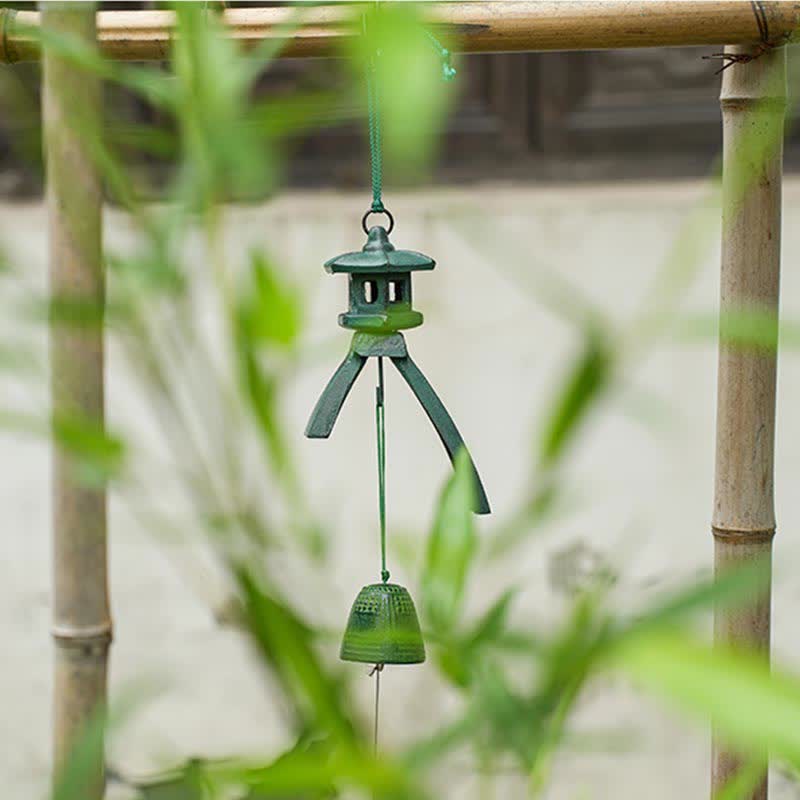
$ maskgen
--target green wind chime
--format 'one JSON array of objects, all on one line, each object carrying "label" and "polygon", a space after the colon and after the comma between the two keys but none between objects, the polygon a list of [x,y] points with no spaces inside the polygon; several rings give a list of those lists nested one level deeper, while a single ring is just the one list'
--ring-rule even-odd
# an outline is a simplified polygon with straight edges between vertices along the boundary
[{"label": "green wind chime", "polygon": [[[482,482],[456,426],[438,395],[409,355],[402,331],[422,325],[423,315],[412,307],[411,272],[433,270],[436,261],[420,252],[396,249],[388,238],[394,227],[394,219],[383,203],[380,109],[374,54],[367,73],[367,83],[373,202],[361,220],[367,240],[362,250],[340,255],[324,263],[328,273],[349,275],[349,310],[339,315],[340,326],[355,331],[348,354],[328,382],[311,415],[304,435],[310,438],[328,438],[350,390],[370,357],[377,359],[376,418],[378,468],[381,581],[362,587],[351,609],[340,652],[342,660],[372,664],[376,680],[375,735],[377,743],[378,702],[381,672],[386,664],[416,664],[425,661],[425,648],[413,600],[405,587],[389,582],[390,574],[386,566],[385,425],[384,357],[393,363],[419,401],[453,462],[460,451],[466,451],[474,482],[475,513],[490,514],[490,508]],[[443,58],[443,77],[448,81],[456,75],[448,53],[430,33],[426,33]],[[388,219],[388,228],[367,225],[371,214],[384,214]]]}]

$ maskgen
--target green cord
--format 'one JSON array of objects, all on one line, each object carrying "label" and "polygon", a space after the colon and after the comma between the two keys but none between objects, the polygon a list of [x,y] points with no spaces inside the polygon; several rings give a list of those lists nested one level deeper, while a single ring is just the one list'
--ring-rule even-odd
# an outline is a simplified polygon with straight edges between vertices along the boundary
[{"label": "green cord", "polygon": [[369,140],[373,200],[371,208],[373,212],[384,212],[385,208],[382,199],[382,151],[379,94],[375,60],[374,57],[368,67],[367,76],[368,110],[369,120]]},{"label": "green cord", "polygon": [[[366,77],[368,108],[368,118],[372,195],[371,212],[382,213],[386,211],[382,198],[383,169],[382,164],[382,148],[380,102],[377,71],[377,62],[378,54],[374,53],[368,65]],[[431,32],[426,30],[426,35],[441,58],[443,79],[447,81],[453,80],[458,72],[451,64],[451,54]],[[364,16],[364,33],[367,33],[366,16]]]},{"label": "green cord", "polygon": [[444,81],[451,81],[457,76],[457,70],[452,66],[451,59],[451,54],[431,32],[426,30],[426,34],[435,49],[442,59],[442,72]]},{"label": "green cord", "polygon": [[386,459],[385,452],[384,391],[383,358],[378,356],[378,385],[376,389],[376,422],[377,444],[379,491],[379,510],[381,553],[381,577],[384,584],[389,580],[390,574],[386,565],[386,507],[385,484]]}]

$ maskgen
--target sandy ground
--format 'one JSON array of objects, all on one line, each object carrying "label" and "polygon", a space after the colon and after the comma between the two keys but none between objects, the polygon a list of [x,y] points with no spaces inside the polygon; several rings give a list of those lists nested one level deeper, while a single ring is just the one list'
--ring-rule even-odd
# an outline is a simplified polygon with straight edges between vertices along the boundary
[{"label": "sandy ground", "polygon": [[[440,261],[436,271],[415,280],[415,305],[426,314],[426,326],[408,335],[409,346],[453,413],[481,469],[498,519],[509,513],[522,493],[536,427],[564,366],[580,344],[574,326],[541,303],[542,271],[564,277],[621,325],[634,317],[687,217],[707,193],[702,183],[537,189],[490,186],[390,198],[398,222],[395,244],[432,253]],[[579,505],[511,561],[481,571],[469,604],[478,613],[508,581],[524,587],[517,614],[548,623],[558,619],[567,603],[548,577],[553,558],[577,542],[620,566],[621,592],[632,607],[653,585],[689,576],[709,566],[716,361],[714,342],[668,340],[631,372],[626,390],[590,422],[568,465],[569,483],[578,491]],[[140,528],[115,498],[111,508],[113,605],[116,635],[112,659],[112,691],[119,698],[137,681],[166,681],[166,688],[117,736],[110,755],[114,769],[135,777],[190,756],[270,752],[282,739],[271,694],[238,632],[217,623],[204,600],[215,596],[213,581],[199,591],[189,542],[163,546]],[[288,397],[287,424],[315,508],[331,517],[337,532],[326,586],[298,585],[298,592],[331,624],[343,623],[354,592],[375,574],[376,552],[371,392],[365,384],[355,391],[330,442],[309,442],[302,437],[307,412],[347,344],[347,335],[334,330],[346,294],[342,280],[325,275],[320,264],[335,253],[360,246],[361,196],[322,193],[288,196],[266,207],[230,210],[226,240],[232,254],[241,256],[250,245],[269,245],[310,293],[308,341],[333,341],[332,349],[301,374]],[[8,799],[42,797],[48,775],[50,698],[49,583],[49,482],[47,446],[22,435],[2,437],[0,496],[6,531],[0,543],[0,628],[3,638],[0,782]],[[598,736],[619,728],[624,735],[616,747],[575,746],[557,761],[548,799],[706,798],[708,750],[705,731],[610,678],[589,688],[577,718],[578,729]],[[797,443],[800,417],[792,413],[800,388],[799,354],[787,350],[780,367],[776,485],[778,518],[774,634],[775,657],[800,670],[800,643],[793,606],[800,589],[791,576],[800,559]],[[390,530],[421,535],[448,467],[435,436],[397,376],[388,376]],[[382,714],[386,747],[398,746],[445,718],[454,701],[428,667],[388,671]],[[5,206],[0,211],[0,240],[16,263],[26,264],[33,285],[45,285],[44,209],[37,204]],[[800,251],[800,181],[791,180],[785,191],[783,313],[796,320],[800,314],[800,272],[792,268]],[[705,247],[700,247],[699,269],[683,307],[699,314],[716,309],[719,252],[716,214]],[[112,349],[109,368],[109,413],[123,427],[139,412]],[[441,798],[477,798],[478,781],[461,769],[438,788]],[[108,212],[107,236],[112,247],[126,240],[126,223],[117,212]],[[510,778],[497,781],[496,794],[508,799],[525,797],[524,785]],[[800,797],[781,775],[773,775],[773,798]],[[367,717],[373,685],[356,674],[360,706]],[[29,387],[9,385],[8,397],[27,403]],[[395,574],[414,588],[415,579],[395,556]]]}]

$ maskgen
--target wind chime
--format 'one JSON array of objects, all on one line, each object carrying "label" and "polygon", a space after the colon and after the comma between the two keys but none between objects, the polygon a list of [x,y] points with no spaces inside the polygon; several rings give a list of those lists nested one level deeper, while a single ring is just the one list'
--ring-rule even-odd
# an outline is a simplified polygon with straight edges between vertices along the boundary
[{"label": "wind chime", "polygon": [[[458,453],[465,451],[474,482],[474,513],[491,513],[484,487],[457,427],[435,391],[409,354],[402,331],[422,325],[423,315],[412,307],[412,272],[433,270],[436,261],[420,252],[396,249],[389,239],[395,220],[383,203],[380,114],[375,54],[367,71],[367,82],[373,201],[361,221],[367,240],[361,251],[345,253],[325,262],[325,270],[332,274],[344,273],[349,276],[349,310],[339,315],[339,325],[354,332],[350,350],[325,387],[311,415],[304,435],[310,438],[328,438],[351,389],[370,357],[377,360],[376,419],[381,567],[380,582],[363,586],[352,607],[340,649],[340,659],[374,665],[372,672],[376,677],[375,712],[375,742],[377,746],[380,674],[387,664],[417,664],[425,661],[425,647],[414,603],[407,588],[391,582],[386,560],[385,446],[385,422],[384,357],[392,362],[415,395],[436,430],[453,464]],[[448,53],[429,32],[425,32],[442,57],[444,78],[449,81],[456,75]],[[383,213],[388,219],[388,227],[368,226],[369,216]]]}]

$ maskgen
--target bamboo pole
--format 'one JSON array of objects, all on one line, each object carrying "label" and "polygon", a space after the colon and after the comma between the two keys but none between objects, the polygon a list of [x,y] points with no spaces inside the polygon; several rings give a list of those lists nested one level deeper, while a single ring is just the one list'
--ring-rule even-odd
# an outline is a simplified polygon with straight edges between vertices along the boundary
[{"label": "bamboo pole", "polygon": [[[462,2],[430,3],[426,9],[432,30],[451,41],[454,48],[463,52],[493,52],[567,50],[752,43],[763,38],[755,15],[761,10],[768,29],[766,37],[775,42],[787,40],[800,25],[800,7],[794,2],[762,2],[755,4],[741,0],[540,0],[496,0],[492,2]],[[222,17],[233,38],[250,47],[268,38],[287,38],[282,57],[326,56],[339,52],[345,39],[361,31],[352,7],[343,2],[298,10],[286,7],[226,9]],[[98,38],[101,52],[115,60],[158,60],[168,58],[174,14],[168,11],[148,10],[133,11],[115,10],[98,13]],[[0,63],[37,59],[39,53],[35,33],[41,21],[38,11],[0,10]]]},{"label": "bamboo pole", "polygon": [[[63,765],[88,728],[87,724],[103,712],[106,696],[107,662],[111,631],[107,585],[106,496],[103,488],[89,488],[81,482],[69,453],[53,443],[53,634],[55,645],[54,692],[54,767]],[[101,125],[101,85],[99,79],[49,50],[44,55],[42,106],[47,177],[47,203],[49,223],[50,292],[53,299],[88,304],[101,313],[104,300],[104,279],[101,255],[101,185],[89,145]],[[80,419],[103,425],[104,415],[103,356],[102,326],[60,325],[52,322],[50,340],[52,419]],[[47,2],[42,13],[42,25],[55,34],[74,37],[91,44],[95,42],[95,5]],[[86,786],[80,796],[93,800],[103,796],[104,771],[102,746],[94,754]]]},{"label": "bamboo pole", "polygon": [[[786,56],[783,47],[748,63],[736,63],[724,71],[721,94],[723,125],[723,210],[720,313],[724,332],[726,315],[755,314],[774,327],[776,347],[779,297],[783,125],[786,101]],[[715,542],[715,569],[719,573],[760,559],[770,563],[775,523],[773,492],[773,470],[777,352],[775,348],[731,343],[722,337],[719,350],[715,497],[712,529]],[[715,641],[722,645],[756,651],[769,660],[770,636],[770,586],[757,588],[741,607],[721,609],[715,614]],[[712,758],[712,793],[720,790],[740,769],[742,757],[716,742]],[[767,796],[767,774],[751,796],[752,800],[765,800]],[[725,50],[733,55],[753,52],[742,46]]]}]

